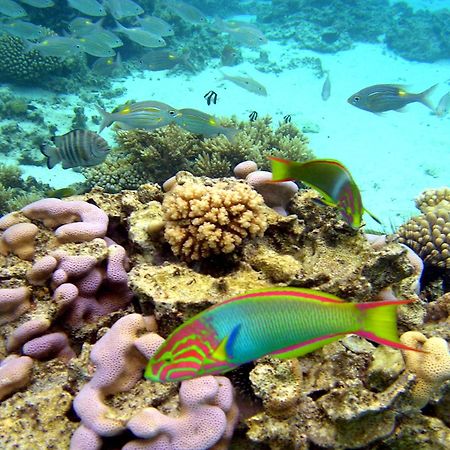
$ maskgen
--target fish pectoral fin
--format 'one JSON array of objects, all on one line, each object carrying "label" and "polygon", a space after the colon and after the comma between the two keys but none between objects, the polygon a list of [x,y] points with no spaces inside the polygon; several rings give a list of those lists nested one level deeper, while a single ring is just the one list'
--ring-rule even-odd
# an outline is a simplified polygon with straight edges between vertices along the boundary
[{"label": "fish pectoral fin", "polygon": [[272,353],[270,355],[276,358],[282,359],[286,359],[298,357],[304,355],[320,348],[329,343],[331,343],[343,337],[347,333],[341,333],[333,335],[328,335],[315,339],[297,344],[297,345],[282,349]]},{"label": "fish pectoral fin", "polygon": [[232,332],[222,340],[212,354],[212,359],[219,361],[229,361],[233,356],[233,348],[239,332],[241,326],[240,324],[233,328]]}]

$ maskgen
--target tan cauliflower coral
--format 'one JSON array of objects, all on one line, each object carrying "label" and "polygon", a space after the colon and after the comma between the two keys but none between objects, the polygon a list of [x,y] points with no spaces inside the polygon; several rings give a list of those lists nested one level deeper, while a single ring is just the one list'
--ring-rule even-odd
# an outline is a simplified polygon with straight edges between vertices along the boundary
[{"label": "tan cauliflower coral", "polygon": [[257,192],[244,182],[231,179],[212,180],[196,178],[185,172],[177,174],[175,186],[164,196],[163,209],[165,224],[164,236],[171,246],[172,250],[175,254],[188,261],[197,260],[216,254],[232,252],[243,243],[244,239],[258,236],[262,236],[267,227],[265,208],[263,199]]}]

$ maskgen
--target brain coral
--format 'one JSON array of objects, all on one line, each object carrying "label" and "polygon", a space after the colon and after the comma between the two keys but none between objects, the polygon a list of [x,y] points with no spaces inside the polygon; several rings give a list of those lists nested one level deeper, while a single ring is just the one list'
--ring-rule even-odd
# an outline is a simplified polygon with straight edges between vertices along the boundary
[{"label": "brain coral", "polygon": [[450,269],[450,189],[445,187],[438,189],[431,189],[424,192],[417,198],[416,204],[423,214],[412,218],[398,229],[399,242],[403,243],[411,248],[429,265]]},{"label": "brain coral", "polygon": [[164,236],[171,246],[174,253],[186,260],[197,260],[216,254],[233,252],[247,238],[262,236],[267,227],[264,202],[262,197],[248,185],[243,182],[232,179],[215,181],[197,179],[184,171],[176,176],[176,184],[165,196],[162,204],[165,222]]}]

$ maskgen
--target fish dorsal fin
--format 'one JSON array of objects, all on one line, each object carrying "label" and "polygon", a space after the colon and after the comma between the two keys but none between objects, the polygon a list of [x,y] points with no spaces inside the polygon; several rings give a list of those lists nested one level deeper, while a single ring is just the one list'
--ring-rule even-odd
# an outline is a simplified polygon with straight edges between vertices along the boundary
[{"label": "fish dorsal fin", "polygon": [[222,339],[218,346],[211,355],[213,360],[224,361],[230,361],[233,357],[233,348],[239,332],[241,325],[241,324],[235,326],[232,331],[229,335]]},{"label": "fish dorsal fin", "polygon": [[327,344],[338,340],[343,337],[347,333],[338,333],[340,334],[322,336],[322,337],[308,341],[300,343],[296,345],[285,348],[272,353],[270,355],[276,358],[282,359],[286,359],[298,357],[304,355],[320,348]]}]

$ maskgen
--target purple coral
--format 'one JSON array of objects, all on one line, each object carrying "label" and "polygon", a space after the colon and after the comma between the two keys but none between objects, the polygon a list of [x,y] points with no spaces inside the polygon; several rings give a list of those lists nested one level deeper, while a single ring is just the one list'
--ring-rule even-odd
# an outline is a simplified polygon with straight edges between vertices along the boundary
[{"label": "purple coral", "polygon": [[105,236],[108,224],[108,215],[96,206],[84,201],[65,201],[53,198],[48,198],[37,201],[30,204],[23,208],[22,211],[26,217],[36,220],[42,220],[46,226],[51,227],[60,226],[55,230],[55,235],[60,242],[83,242],[90,241],[96,238]]}]

